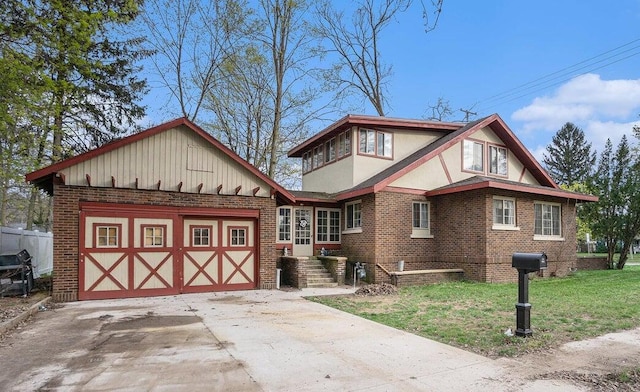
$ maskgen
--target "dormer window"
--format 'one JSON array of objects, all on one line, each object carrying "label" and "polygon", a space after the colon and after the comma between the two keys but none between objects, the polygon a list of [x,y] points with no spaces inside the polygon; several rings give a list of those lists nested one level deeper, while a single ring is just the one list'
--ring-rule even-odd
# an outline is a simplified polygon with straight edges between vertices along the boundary
[{"label": "dormer window", "polygon": [[383,132],[367,129],[360,129],[359,134],[359,153],[363,155],[372,155],[385,158],[393,158],[393,138],[391,133]]},{"label": "dormer window", "polygon": [[463,169],[468,171],[479,172],[484,173],[484,143],[482,142],[471,140],[464,140],[463,145]]},{"label": "dormer window", "polygon": [[507,176],[507,149],[504,147],[492,145],[489,145],[489,172],[496,175]]}]

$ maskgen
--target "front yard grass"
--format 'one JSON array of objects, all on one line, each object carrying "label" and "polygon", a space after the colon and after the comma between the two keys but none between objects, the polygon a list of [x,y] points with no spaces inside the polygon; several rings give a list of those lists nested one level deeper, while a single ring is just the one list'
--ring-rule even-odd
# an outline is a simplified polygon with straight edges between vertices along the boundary
[{"label": "front yard grass", "polygon": [[535,279],[529,282],[529,301],[532,305],[531,312],[531,327],[534,336],[528,338],[510,337],[503,334],[509,327],[515,333],[516,325],[515,305],[518,291],[517,283],[511,284],[456,282],[402,288],[397,295],[378,297],[343,296],[333,297],[313,297],[311,300],[402,330],[491,357],[514,356],[529,352],[558,346],[565,342],[585,339],[608,333],[640,326],[640,266],[628,266],[624,270],[582,271],[565,278]]}]

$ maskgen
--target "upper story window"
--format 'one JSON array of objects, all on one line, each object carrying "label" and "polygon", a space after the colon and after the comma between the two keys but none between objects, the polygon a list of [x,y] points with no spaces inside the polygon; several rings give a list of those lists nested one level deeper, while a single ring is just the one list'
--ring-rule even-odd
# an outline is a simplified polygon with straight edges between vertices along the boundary
[{"label": "upper story window", "polygon": [[360,232],[362,227],[362,222],[361,207],[362,205],[360,200],[351,202],[345,204],[345,227],[346,231]]},{"label": "upper story window", "polygon": [[369,155],[374,155],[380,157],[389,158],[393,158],[393,135],[390,133],[383,132],[367,129],[359,129],[359,150],[360,154]]},{"label": "upper story window", "polygon": [[496,175],[507,176],[507,148],[493,145],[489,145],[489,172]]},{"label": "upper story window", "polygon": [[351,154],[351,131],[347,131],[340,134],[338,137],[337,155],[338,159]]},{"label": "upper story window", "polygon": [[463,169],[465,170],[479,172],[484,172],[484,144],[485,143],[471,140],[463,140]]},{"label": "upper story window", "polygon": [[319,168],[330,163],[332,163],[351,154],[351,130],[348,130],[325,142],[312,148],[304,153],[302,156],[302,169],[303,173],[307,173]]},{"label": "upper story window", "polygon": [[534,239],[536,236],[545,237],[554,237],[561,238],[561,205],[556,203],[534,202]]},{"label": "upper story window", "polygon": [[304,174],[312,169],[312,157],[311,151],[304,153],[302,159],[302,168]]},{"label": "upper story window", "polygon": [[493,197],[493,229],[506,229],[515,228],[516,224],[515,199],[511,198],[499,197]]},{"label": "upper story window", "polygon": [[313,169],[318,168],[322,166],[324,161],[323,156],[324,156],[323,145],[314,148],[313,153],[314,156],[313,161]]},{"label": "upper story window", "polygon": [[331,139],[325,143],[325,163],[328,163],[336,160],[336,139],[334,138],[332,139]]}]

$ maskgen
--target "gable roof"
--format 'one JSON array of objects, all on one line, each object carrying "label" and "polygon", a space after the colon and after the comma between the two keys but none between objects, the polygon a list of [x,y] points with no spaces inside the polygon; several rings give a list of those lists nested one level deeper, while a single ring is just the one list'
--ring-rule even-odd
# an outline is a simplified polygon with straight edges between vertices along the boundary
[{"label": "gable roof", "polygon": [[540,195],[558,197],[582,201],[589,201],[594,202],[598,201],[598,197],[596,196],[569,191],[558,188],[552,188],[543,186],[510,181],[505,179],[493,178],[482,176],[475,176],[470,178],[426,192],[426,196],[437,196],[467,191],[488,188],[507,190]]},{"label": "gable roof", "polygon": [[380,191],[397,179],[431,159],[476,131],[488,126],[504,143],[509,149],[531,173],[542,186],[554,189],[559,189],[557,185],[543,168],[498,115],[494,114],[478,120],[471,122],[431,143],[377,174],[352,188],[338,193],[336,196],[338,200],[342,200]]},{"label": "gable roof", "polygon": [[365,126],[381,128],[396,128],[420,130],[454,131],[462,127],[464,124],[460,123],[406,119],[392,118],[386,117],[362,115],[348,115],[335,122],[317,134],[292,149],[288,153],[288,157],[302,157],[303,153],[311,146],[317,144],[321,141],[329,140],[348,128],[352,126]]},{"label": "gable roof", "polygon": [[95,149],[51,165],[27,174],[25,177],[26,181],[52,193],[52,189],[53,179],[58,172],[62,170],[135,142],[169,130],[181,126],[183,126],[197,134],[214,147],[222,152],[261,180],[268,184],[273,190],[278,193],[291,202],[295,200],[294,196],[287,190],[253,166],[230,149],[201,128],[186,118],[182,117],[162,124],[112,142]]}]

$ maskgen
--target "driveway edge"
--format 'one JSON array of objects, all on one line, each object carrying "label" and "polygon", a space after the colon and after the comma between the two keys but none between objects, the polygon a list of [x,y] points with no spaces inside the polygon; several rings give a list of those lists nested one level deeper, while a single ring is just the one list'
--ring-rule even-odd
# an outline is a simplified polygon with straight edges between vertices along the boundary
[{"label": "driveway edge", "polygon": [[45,305],[51,301],[51,297],[47,297],[42,300],[34,304],[28,309],[12,319],[11,319],[0,324],[0,335],[4,334],[9,331],[16,328],[18,324],[22,322],[39,311],[40,306]]}]

